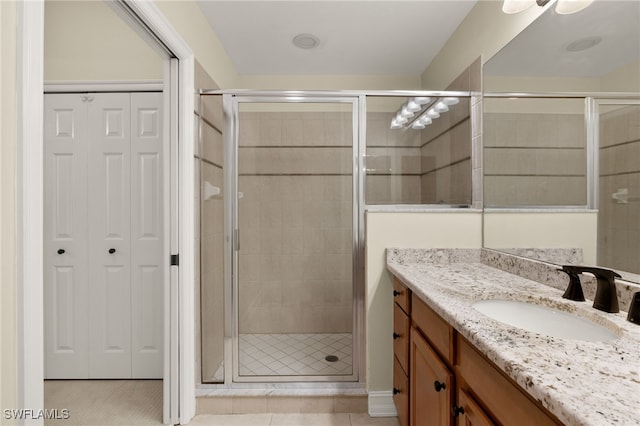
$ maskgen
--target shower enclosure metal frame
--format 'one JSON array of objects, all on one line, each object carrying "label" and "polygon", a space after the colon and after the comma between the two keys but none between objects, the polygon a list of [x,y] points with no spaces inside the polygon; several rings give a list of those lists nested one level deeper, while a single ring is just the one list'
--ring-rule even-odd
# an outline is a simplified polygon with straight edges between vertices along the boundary
[{"label": "shower enclosure metal frame", "polygon": [[[369,210],[410,211],[429,211],[435,209],[461,207],[449,205],[367,205],[365,200],[367,97],[414,97],[418,96],[437,97],[450,96],[471,97],[474,93],[467,91],[387,90],[340,90],[336,91],[296,90],[254,90],[231,89],[227,90],[200,90],[200,96],[214,95],[222,96],[224,127],[224,181],[223,198],[232,202],[225,201],[224,216],[224,353],[223,361],[224,381],[220,386],[227,387],[237,384],[250,387],[261,387],[265,383],[272,383],[271,386],[306,387],[303,382],[327,383],[333,382],[337,385],[349,386],[353,385],[360,386],[366,381],[365,322],[365,285],[364,266],[365,212]],[[353,210],[353,307],[353,374],[349,376],[273,376],[238,377],[238,270],[237,251],[239,242],[238,219],[238,105],[243,102],[318,103],[350,103],[352,107],[353,143]]]},{"label": "shower enclosure metal frame", "polygon": [[[240,382],[356,382],[364,378],[364,354],[362,340],[362,332],[364,317],[364,266],[363,249],[364,223],[363,194],[364,182],[362,161],[364,148],[364,133],[362,123],[364,112],[364,96],[325,94],[291,94],[266,92],[261,94],[254,93],[245,95],[241,93],[223,95],[223,106],[225,122],[224,144],[225,148],[225,189],[224,200],[231,200],[225,203],[225,344],[224,365],[225,383]],[[352,263],[353,308],[352,347],[352,375],[318,376],[240,376],[239,371],[239,266],[240,235],[238,210],[239,188],[239,166],[238,159],[239,137],[239,107],[241,103],[318,103],[351,104],[352,123]]]}]

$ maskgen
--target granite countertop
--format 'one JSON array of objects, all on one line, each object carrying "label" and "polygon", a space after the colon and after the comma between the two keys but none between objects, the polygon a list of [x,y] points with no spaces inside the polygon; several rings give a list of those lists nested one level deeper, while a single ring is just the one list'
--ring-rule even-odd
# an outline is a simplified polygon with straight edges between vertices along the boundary
[{"label": "granite countertop", "polygon": [[[625,311],[615,314],[605,313],[592,308],[590,302],[575,302],[561,298],[564,291],[542,282],[562,279],[558,286],[566,285],[568,279],[548,264],[546,272],[540,274],[541,262],[532,262],[532,269],[539,268],[533,275],[545,278],[537,281],[504,271],[498,262],[509,263],[509,255],[502,255],[499,260],[483,249],[451,249],[445,250],[387,249],[387,268],[444,319],[535,399],[567,425],[640,425],[640,326],[627,322]],[[474,302],[488,299],[501,299],[531,302],[575,313],[612,330],[621,337],[608,342],[591,342],[558,338],[529,332],[495,321],[472,308]]]}]

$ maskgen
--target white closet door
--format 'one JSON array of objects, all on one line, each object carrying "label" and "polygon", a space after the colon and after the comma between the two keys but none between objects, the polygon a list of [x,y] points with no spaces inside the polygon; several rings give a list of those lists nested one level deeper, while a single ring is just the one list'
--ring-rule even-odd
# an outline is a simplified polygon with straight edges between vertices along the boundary
[{"label": "white closet door", "polygon": [[132,196],[131,251],[132,285],[131,289],[132,323],[132,378],[163,378],[163,295],[164,273],[163,266],[169,260],[162,255],[166,252],[163,246],[163,197],[162,152],[163,146],[162,123],[162,93],[132,93],[131,98],[131,184]]},{"label": "white closet door", "polygon": [[87,148],[86,103],[82,101],[82,95],[60,95],[45,95],[44,163],[45,171],[44,259],[45,335],[45,377],[49,379],[64,378],[86,378],[88,374],[88,327],[89,321],[87,279],[88,275],[87,236]]},{"label": "white closet door", "polygon": [[89,175],[90,189],[88,194],[89,212],[89,280],[90,296],[89,301],[91,324],[89,351],[89,378],[131,378],[131,200],[130,177],[131,163],[130,146],[131,142],[129,94],[121,93],[93,94],[94,101],[90,102],[88,111],[89,135]]},{"label": "white closet door", "polygon": [[162,100],[162,93],[109,93],[86,95],[46,95],[45,100],[45,316],[46,377],[71,379],[94,378],[163,378],[163,304],[164,267],[168,261],[164,245]]}]

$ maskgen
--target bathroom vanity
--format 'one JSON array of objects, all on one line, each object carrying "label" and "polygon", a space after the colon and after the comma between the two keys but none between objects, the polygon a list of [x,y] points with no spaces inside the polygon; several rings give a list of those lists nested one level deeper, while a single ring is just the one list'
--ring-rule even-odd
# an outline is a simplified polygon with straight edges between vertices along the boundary
[{"label": "bathroom vanity", "polygon": [[[498,253],[490,250],[433,250],[387,249],[387,267],[394,276],[394,341],[394,399],[401,425],[486,425],[497,424],[542,425],[565,424],[569,425],[640,424],[640,392],[640,327],[626,321],[625,313],[609,314],[593,309],[590,302],[572,302],[561,297],[567,278],[553,265]],[[555,310],[570,315],[607,330],[611,337],[608,341],[556,337],[542,333],[536,333],[493,320],[472,307],[478,302],[488,300],[517,301]],[[503,270],[520,270],[525,275],[538,277],[536,281]],[[632,284],[619,292],[624,296],[634,289]]]}]

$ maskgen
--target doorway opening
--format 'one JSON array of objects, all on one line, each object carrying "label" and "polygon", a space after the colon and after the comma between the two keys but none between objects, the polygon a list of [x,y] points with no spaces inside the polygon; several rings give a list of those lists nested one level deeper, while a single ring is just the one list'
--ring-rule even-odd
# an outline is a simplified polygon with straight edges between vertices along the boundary
[{"label": "doorway opening", "polygon": [[[193,104],[193,53],[152,3],[105,2],[117,10],[119,15],[147,41],[152,40],[153,49],[160,52],[160,89],[162,93],[162,128],[163,142],[167,147],[165,156],[157,161],[162,161],[162,186],[165,190],[160,224],[163,234],[163,257],[161,267],[164,271],[160,297],[162,312],[160,328],[162,332],[161,347],[161,410],[156,422],[168,424],[186,423],[194,415],[193,376],[190,372],[191,355],[189,350],[192,333],[178,333],[182,329],[190,331],[190,319],[179,321],[178,304],[182,304],[181,312],[189,311],[189,286],[178,288],[178,281],[193,282],[191,254],[193,242],[191,228],[193,209],[185,200],[193,197],[193,190],[190,186],[193,170],[191,162],[183,160],[192,152],[193,128],[177,124],[191,121],[193,112],[185,107]],[[18,5],[18,19],[23,41],[19,48],[22,56],[18,66],[25,71],[19,89],[19,97],[23,106],[19,118],[21,128],[19,166],[19,194],[26,194],[19,200],[18,217],[22,218],[18,224],[20,253],[18,263],[22,284],[19,297],[19,357],[22,361],[18,378],[20,406],[24,408],[44,407],[44,288],[42,280],[44,273],[43,231],[44,213],[44,167],[38,159],[43,159],[43,107],[44,78],[43,37],[45,9],[44,1]],[[93,92],[106,81],[119,81],[109,89],[118,92],[129,90],[118,86],[128,84],[115,76],[96,81],[75,76],[64,82],[68,87],[61,91],[76,91]],[[84,58],[86,64],[75,62],[67,66],[81,71],[83,65],[97,65],[89,58]],[[180,269],[177,260],[180,247],[185,258]],[[115,254],[121,252],[115,247],[109,247],[106,253]],[[178,364],[180,351],[185,366]],[[178,223],[178,212],[184,220]],[[189,373],[178,376],[181,371]]]}]

